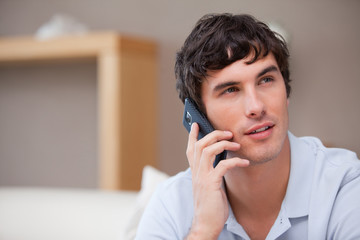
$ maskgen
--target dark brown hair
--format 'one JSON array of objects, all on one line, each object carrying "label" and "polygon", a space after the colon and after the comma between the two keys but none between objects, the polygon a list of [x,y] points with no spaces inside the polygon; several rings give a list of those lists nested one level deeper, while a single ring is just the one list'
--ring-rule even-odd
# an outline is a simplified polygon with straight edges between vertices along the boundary
[{"label": "dark brown hair", "polygon": [[290,80],[289,65],[288,60],[289,54],[286,43],[280,35],[271,31],[267,25],[246,14],[239,15],[226,14],[210,14],[206,15],[199,20],[179,51],[176,56],[175,73],[177,81],[176,86],[180,99],[184,102],[185,98],[189,98],[193,99],[200,109],[204,111],[204,107],[201,98],[201,86],[203,79],[207,77],[207,71],[212,70],[218,70],[222,69],[238,60],[245,58],[253,53],[253,58],[246,63],[250,64],[263,57],[267,56],[270,52],[274,55],[281,73],[284,79],[287,93],[287,97],[289,97],[291,89],[289,84]]}]

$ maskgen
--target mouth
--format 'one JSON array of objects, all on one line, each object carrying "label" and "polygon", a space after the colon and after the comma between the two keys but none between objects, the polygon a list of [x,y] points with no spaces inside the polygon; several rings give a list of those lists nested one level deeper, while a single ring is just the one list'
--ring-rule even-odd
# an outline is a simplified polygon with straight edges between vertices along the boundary
[{"label": "mouth", "polygon": [[266,131],[274,127],[274,125],[268,124],[266,125],[260,126],[252,128],[252,129],[245,133],[247,135],[251,135],[261,133]]}]

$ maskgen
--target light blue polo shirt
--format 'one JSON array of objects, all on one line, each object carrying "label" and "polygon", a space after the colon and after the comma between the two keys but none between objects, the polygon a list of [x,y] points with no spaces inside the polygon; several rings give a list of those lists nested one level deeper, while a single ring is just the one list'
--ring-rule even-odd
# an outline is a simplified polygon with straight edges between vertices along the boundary
[{"label": "light blue polo shirt", "polygon": [[[298,138],[288,132],[291,149],[291,163],[290,176],[286,193],[279,214],[266,239],[297,239],[301,240],[308,239],[312,240],[331,239],[360,239],[360,162],[355,153],[342,149],[325,148],[317,138],[309,137]],[[171,178],[160,186],[154,194],[144,213],[139,226],[136,239],[144,240],[159,239],[184,239],[190,231],[193,215],[193,206],[191,173],[189,169]],[[240,224],[238,224],[230,207],[230,214],[218,239],[228,240],[237,239],[250,239]]]}]

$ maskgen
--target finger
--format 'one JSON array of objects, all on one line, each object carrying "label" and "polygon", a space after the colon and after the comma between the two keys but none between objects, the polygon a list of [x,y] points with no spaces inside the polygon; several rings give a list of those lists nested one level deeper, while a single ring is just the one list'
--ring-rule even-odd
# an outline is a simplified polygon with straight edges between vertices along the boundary
[{"label": "finger", "polygon": [[213,168],[213,164],[215,160],[216,155],[217,155],[226,150],[229,151],[236,151],[240,148],[240,144],[239,144],[235,142],[231,142],[223,140],[224,141],[217,142],[205,148],[204,148],[200,161],[200,168],[207,171],[212,169]]},{"label": "finger", "polygon": [[[233,136],[233,134],[229,131],[224,131],[216,130],[208,134],[198,141],[195,142],[195,146],[196,150],[198,153],[202,153],[203,149],[216,143],[225,140],[230,140]],[[199,132],[199,127],[197,126],[198,127],[197,129]]]},{"label": "finger", "polygon": [[205,136],[200,140],[202,145],[207,146],[223,140],[230,140],[233,136],[232,132],[228,131],[227,131],[216,130],[210,133]]},{"label": "finger", "polygon": [[225,159],[227,160],[221,161],[219,163],[214,170],[217,177],[218,179],[222,179],[226,173],[228,171],[235,168],[242,167],[248,167],[250,164],[249,160],[239,158],[235,157],[236,158]]},{"label": "finger", "polygon": [[191,129],[188,138],[188,143],[186,153],[189,164],[190,167],[193,168],[194,157],[195,153],[195,143],[196,143],[199,131],[199,127],[197,123],[193,123],[191,126]]},{"label": "finger", "polygon": [[[206,135],[204,138],[203,138],[198,141],[195,140],[195,145],[193,151],[193,160],[192,164],[194,172],[196,171],[197,173],[211,170],[211,167],[215,159],[215,155],[220,153],[225,150],[233,150],[233,147],[237,145],[236,143],[228,145],[232,142],[224,141],[230,139],[234,136],[230,131],[224,131],[216,130]],[[197,126],[197,130],[199,131],[199,126]],[[205,155],[203,154],[205,149]],[[230,148],[226,148],[226,146],[229,147]]]}]

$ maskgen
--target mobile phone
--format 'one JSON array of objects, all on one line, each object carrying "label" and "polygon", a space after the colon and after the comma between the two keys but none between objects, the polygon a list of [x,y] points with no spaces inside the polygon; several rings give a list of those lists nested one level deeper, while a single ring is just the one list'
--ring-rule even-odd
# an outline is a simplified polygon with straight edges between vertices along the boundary
[{"label": "mobile phone", "polygon": [[[183,117],[183,124],[189,133],[191,128],[192,123],[196,122],[199,126],[199,131],[198,140],[199,140],[209,133],[213,131],[214,131],[214,129],[206,117],[198,108],[194,102],[194,101],[189,98],[185,98],[185,107]],[[214,162],[213,166],[216,167],[217,164],[222,160],[226,158],[226,151],[223,151],[223,152],[217,155]]]}]

